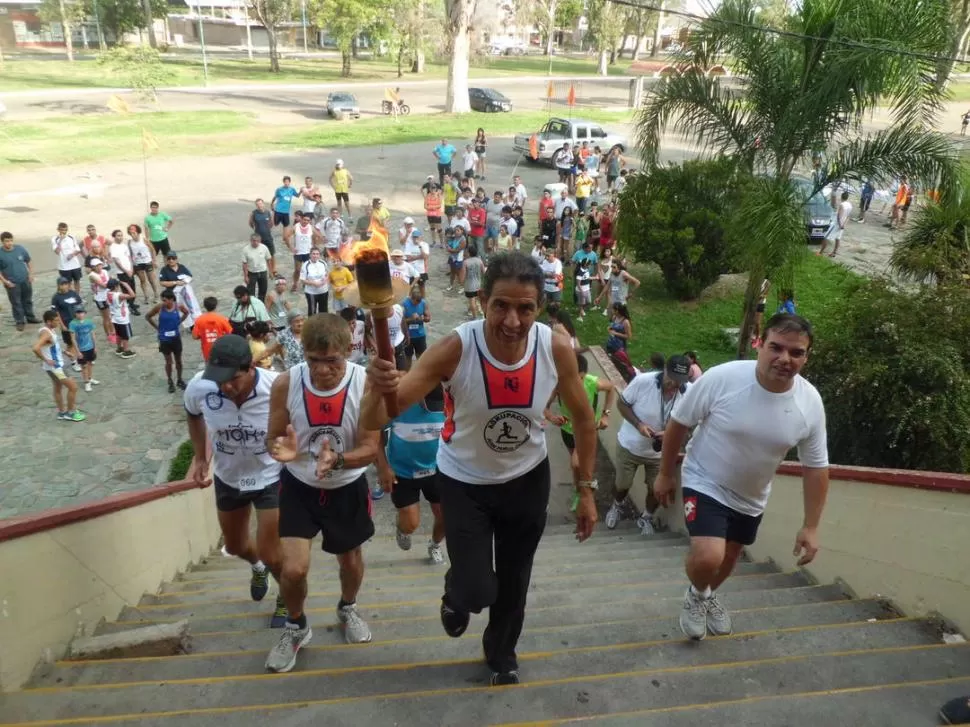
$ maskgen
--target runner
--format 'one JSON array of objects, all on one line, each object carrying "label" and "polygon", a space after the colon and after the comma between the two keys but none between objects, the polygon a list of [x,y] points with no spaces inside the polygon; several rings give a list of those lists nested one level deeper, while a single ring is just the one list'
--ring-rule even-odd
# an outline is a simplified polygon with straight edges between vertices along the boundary
[{"label": "runner", "polygon": [[328,261],[333,261],[339,258],[339,249],[343,236],[348,230],[345,222],[340,216],[340,212],[339,208],[335,207],[330,210],[330,215],[317,223],[316,227],[322,236],[324,241],[324,246],[326,250]]},{"label": "runner", "polygon": [[310,258],[310,253],[319,234],[312,225],[310,219],[306,219],[302,212],[296,212],[296,223],[292,231],[293,242],[291,243],[284,239],[293,256],[294,265],[292,283],[290,291],[296,293],[299,282],[301,268]]},{"label": "runner", "polygon": [[312,176],[306,176],[304,186],[300,188],[298,195],[302,202],[302,212],[306,215],[314,216],[317,202],[315,198],[319,195],[318,187],[314,184]]},{"label": "runner", "polygon": [[129,341],[132,334],[129,307],[130,301],[135,298],[135,294],[127,283],[111,278],[107,284],[107,293],[106,297],[109,308],[109,313],[116,339],[116,355],[125,358],[135,357],[136,353],[129,348]]},{"label": "runner", "polygon": [[544,531],[550,488],[550,470],[542,425],[544,408],[558,382],[559,394],[572,413],[579,462],[581,498],[577,514],[576,537],[585,541],[592,533],[596,517],[593,475],[596,452],[595,424],[570,343],[535,322],[542,303],[543,273],[530,257],[514,252],[493,257],[486,274],[481,297],[487,313],[485,320],[466,323],[432,345],[410,372],[401,375],[387,362],[375,357],[367,369],[372,388],[364,397],[361,419],[365,428],[383,428],[388,422],[382,394],[397,395],[400,410],[405,412],[440,384],[445,387],[447,417],[437,456],[439,490],[451,567],[446,576],[440,613],[445,632],[455,638],[465,633],[471,613],[491,609],[482,643],[493,686],[519,683],[515,648],[522,628],[534,554]]},{"label": "runner", "polygon": [[443,244],[442,229],[443,201],[443,194],[439,188],[434,188],[424,197],[424,207],[429,228],[431,245],[438,243]]},{"label": "runner", "polygon": [[[43,327],[39,330],[37,339],[32,348],[34,355],[42,361],[42,370],[46,372],[52,383],[52,392],[57,411],[57,420],[79,422],[86,420],[86,415],[76,408],[77,383],[66,374],[63,368],[63,358],[60,337],[55,329],[58,315],[54,310],[48,310],[43,313]],[[66,389],[67,394],[65,407],[63,394]]]},{"label": "runner", "polygon": [[406,551],[412,548],[412,535],[420,524],[420,498],[423,494],[432,511],[434,520],[431,537],[427,547],[429,562],[434,565],[444,564],[444,554],[441,546],[445,533],[436,479],[437,471],[436,459],[441,431],[445,422],[443,390],[439,384],[425,398],[395,418],[383,432],[377,460],[378,476],[384,492],[390,493],[393,504],[397,510],[396,539],[399,548]]},{"label": "runner", "polygon": [[346,360],[352,343],[346,323],[337,315],[323,314],[308,318],[301,334],[307,361],[279,375],[273,385],[269,417],[270,454],[285,465],[281,472],[279,533],[282,540],[281,589],[289,614],[281,637],[267,658],[266,669],[275,672],[289,672],[295,665],[298,652],[313,636],[304,611],[312,539],[322,532],[322,549],[336,556],[340,572],[341,598],[337,605],[337,617],[344,626],[346,643],[371,642],[372,632],[357,610],[356,599],[365,572],[361,545],[374,535],[365,468],[376,460],[380,426],[371,432],[359,426],[359,412],[365,384],[365,369]]},{"label": "runner", "polygon": [[405,261],[405,254],[403,250],[399,249],[393,249],[390,254],[390,260],[389,264],[390,272],[392,278],[398,278],[405,281],[411,286],[419,276],[411,263]]},{"label": "runner", "polygon": [[51,238],[52,249],[58,257],[58,273],[60,277],[67,279],[76,294],[80,294],[80,283],[82,272],[82,264],[84,253],[77,241],[68,231],[68,223],[60,222],[57,228],[57,234]]},{"label": "runner", "polygon": [[222,336],[232,333],[232,326],[228,318],[216,312],[218,305],[218,299],[209,295],[203,301],[204,313],[197,318],[192,330],[192,337],[200,341],[203,361],[207,361],[213,344]]},{"label": "runner", "polygon": [[[189,314],[188,309],[184,306],[177,304],[175,292],[166,289],[161,296],[161,302],[153,307],[146,315],[145,319],[151,326],[157,330],[159,343],[158,350],[163,355],[165,363],[165,370],[169,393],[174,393],[176,389],[185,390],[186,384],[183,379],[183,371],[182,354],[183,348],[180,333],[181,324]],[[175,368],[177,381],[173,382],[172,376],[173,360]]]},{"label": "runner", "polygon": [[151,243],[145,241],[141,227],[136,224],[130,224],[127,229],[129,248],[135,272],[141,285],[144,304],[149,305],[148,290],[150,285],[153,295],[153,302],[157,303],[159,299],[158,285],[155,274],[154,260],[156,252]]},{"label": "runner", "polygon": [[339,216],[340,204],[344,205],[349,222],[353,222],[353,218],[351,214],[349,194],[353,184],[353,177],[349,170],[345,168],[343,160],[336,160],[334,169],[331,173],[329,182],[334,192]]},{"label": "runner", "polygon": [[[111,233],[112,240],[108,248],[108,255],[115,269],[115,275],[119,281],[125,283],[135,295],[136,286],[134,274],[134,264],[131,251],[122,231],[117,229]],[[142,315],[136,301],[136,297],[133,297],[129,305],[131,314],[135,316]]]},{"label": "runner", "polygon": [[410,369],[413,359],[419,359],[427,348],[427,334],[425,325],[431,321],[431,316],[429,303],[423,296],[419,286],[415,286],[411,288],[409,297],[405,299],[402,305],[405,320],[408,330],[408,341],[405,348],[406,368]]},{"label": "runner", "polygon": [[169,214],[159,211],[158,202],[153,201],[148,206],[148,213],[145,217],[145,228],[148,232],[148,239],[152,246],[159,255],[166,256],[172,248],[168,238],[168,234],[175,222]]},{"label": "runner", "polygon": [[680,616],[680,627],[687,637],[702,640],[708,631],[717,636],[732,633],[732,618],[715,593],[729,576],[744,547],[754,543],[777,468],[791,447],[797,447],[803,472],[804,522],[794,539],[799,568],[813,561],[819,549],[818,527],[824,507],[829,479],[824,406],[817,389],[799,375],[814,342],[810,323],[797,315],[777,314],[768,319],[756,361],[734,361],[710,368],[675,407],[664,434],[660,470],[654,485],[654,493],[661,505],[672,505],[677,480],[676,469],[689,429],[696,426],[680,474],[687,528],[692,540],[685,570],[690,581]]},{"label": "runner", "polygon": [[297,190],[291,186],[291,178],[285,175],[282,180],[282,185],[275,190],[273,198],[271,201],[271,210],[273,213],[273,226],[279,225],[283,227],[284,231],[290,227],[291,221],[290,215],[293,198],[298,196]]},{"label": "runner", "polygon": [[306,299],[308,316],[312,316],[317,313],[326,313],[327,309],[329,290],[329,271],[326,263],[322,261],[319,249],[313,247],[310,252],[309,260],[303,263],[300,273],[300,280]]},{"label": "runner", "polygon": [[344,297],[345,290],[354,282],[354,277],[342,259],[338,256],[334,261],[329,271],[329,283],[333,293],[331,304],[333,312],[338,313],[347,306]]},{"label": "runner", "polygon": [[[214,343],[205,370],[195,375],[188,384],[184,397],[188,429],[194,454],[188,477],[201,486],[206,486],[208,468],[207,437],[212,449],[215,500],[226,552],[251,564],[250,595],[253,600],[262,601],[269,589],[268,574],[280,581],[279,488],[280,465],[269,456],[267,432],[272,387],[277,373],[254,369],[246,340],[234,335],[225,335]],[[285,605],[279,595],[271,622],[271,628],[281,628],[286,618]],[[256,510],[256,543],[250,540],[250,507]]]},{"label": "runner", "polygon": [[74,307],[74,319],[69,327],[78,351],[78,360],[81,365],[81,379],[84,383],[84,391],[91,391],[91,386],[97,386],[101,382],[91,376],[92,370],[98,355],[94,348],[94,322],[89,319],[83,305]]},{"label": "runner", "polygon": [[415,229],[411,234],[410,238],[405,242],[404,249],[405,257],[414,269],[422,294],[425,295],[425,284],[429,278],[428,272],[430,257],[430,249],[428,245],[422,238],[420,231]]}]

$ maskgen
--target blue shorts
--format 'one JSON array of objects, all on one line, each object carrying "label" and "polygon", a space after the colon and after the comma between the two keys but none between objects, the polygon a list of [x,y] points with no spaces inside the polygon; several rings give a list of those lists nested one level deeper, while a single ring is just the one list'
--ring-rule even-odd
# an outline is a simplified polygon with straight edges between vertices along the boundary
[{"label": "blue shorts", "polygon": [[499,235],[499,231],[498,227],[489,226],[487,227],[486,236],[488,238],[497,239],[498,235]]}]

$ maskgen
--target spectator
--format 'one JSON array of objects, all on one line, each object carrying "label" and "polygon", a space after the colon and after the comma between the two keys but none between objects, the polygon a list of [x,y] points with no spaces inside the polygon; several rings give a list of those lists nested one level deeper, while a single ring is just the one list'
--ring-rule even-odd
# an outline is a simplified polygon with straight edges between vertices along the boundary
[{"label": "spectator", "polygon": [[249,325],[257,321],[271,321],[263,302],[250,296],[247,286],[241,285],[235,287],[233,292],[236,302],[232,308],[228,319],[232,327],[232,333],[245,337],[248,333]]},{"label": "spectator", "polygon": [[294,309],[288,312],[287,316],[288,326],[277,333],[276,342],[268,347],[267,354],[279,356],[282,360],[284,369],[288,370],[294,366],[301,364],[304,360],[304,352],[301,335],[306,318],[301,311]]},{"label": "spectator", "polygon": [[611,354],[621,350],[625,351],[630,340],[632,340],[632,324],[627,306],[623,303],[618,302],[612,304],[612,317],[608,327],[609,334],[605,347],[606,353]]},{"label": "spectator", "polygon": [[689,361],[689,368],[688,379],[689,383],[693,383],[702,376],[703,371],[698,362],[698,357],[696,351],[691,350],[685,352],[684,355]]},{"label": "spectator", "polygon": [[204,313],[197,318],[192,330],[192,337],[201,341],[201,352],[203,360],[207,361],[212,346],[217,339],[232,332],[232,325],[226,317],[216,312],[218,305],[217,298],[210,296],[203,300]]},{"label": "spectator", "polygon": [[33,275],[30,255],[24,247],[14,244],[14,238],[12,233],[5,231],[0,234],[0,279],[6,289],[17,330],[23,331],[26,323],[39,324],[41,321],[35,317],[32,296]]},{"label": "spectator", "polygon": [[251,236],[249,241],[242,250],[242,268],[244,284],[246,285],[250,295],[256,294],[260,301],[265,301],[268,288],[268,278],[271,273],[275,276],[275,269],[273,257],[271,252],[262,241],[260,234],[254,232]]}]

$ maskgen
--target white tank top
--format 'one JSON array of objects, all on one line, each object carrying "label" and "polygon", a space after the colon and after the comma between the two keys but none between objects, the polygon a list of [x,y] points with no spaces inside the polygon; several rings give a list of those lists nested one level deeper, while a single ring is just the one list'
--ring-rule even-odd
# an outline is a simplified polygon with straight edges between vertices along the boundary
[{"label": "white tank top", "polygon": [[461,340],[462,355],[454,374],[445,385],[445,405],[446,419],[437,456],[438,469],[444,474],[463,483],[482,485],[503,483],[527,473],[540,464],[547,456],[545,436],[542,426],[544,409],[558,382],[558,375],[552,353],[552,331],[547,325],[535,324],[528,335],[525,358],[512,365],[501,364],[486,349],[482,320],[464,323],[455,330]]},{"label": "white tank top", "polygon": [[89,279],[94,300],[98,302],[107,302],[107,284],[110,279],[110,275],[102,269],[100,275],[92,271],[89,275]]},{"label": "white tank top", "polygon": [[392,310],[392,314],[388,319],[388,327],[391,344],[395,348],[403,342],[405,338],[402,328],[403,317],[404,313],[402,305],[394,304]]},{"label": "white tank top", "polygon": [[358,320],[354,322],[354,328],[351,334],[351,351],[348,359],[354,363],[361,363],[365,358],[365,322]]},{"label": "white tank top", "polygon": [[137,239],[132,238],[129,242],[129,246],[134,264],[148,264],[152,262],[152,256],[146,243],[141,238]]},{"label": "white tank top", "polygon": [[63,362],[60,332],[50,328],[42,327],[39,332],[48,331],[51,335],[52,343],[41,350],[56,364],[53,366],[49,365],[46,361],[42,361],[42,369],[45,371],[53,371],[57,369],[63,368]]},{"label": "white tank top", "polygon": [[299,255],[308,255],[312,247],[312,238],[313,228],[309,225],[305,226],[301,225],[294,226],[294,254]]},{"label": "white tank top", "polygon": [[335,389],[321,392],[312,386],[308,367],[305,362],[289,369],[289,388],[287,404],[291,422],[297,432],[299,452],[312,454],[284,465],[296,478],[309,486],[324,489],[337,489],[356,481],[365,471],[366,467],[330,471],[322,481],[316,478],[317,456],[325,439],[335,452],[348,452],[356,447],[359,415],[365,380],[365,368],[348,361],[344,377]]}]

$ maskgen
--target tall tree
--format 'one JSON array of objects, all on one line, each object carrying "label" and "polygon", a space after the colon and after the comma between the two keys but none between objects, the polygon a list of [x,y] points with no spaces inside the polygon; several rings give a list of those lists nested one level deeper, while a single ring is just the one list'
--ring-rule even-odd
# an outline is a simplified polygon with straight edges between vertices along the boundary
[{"label": "tall tree", "polygon": [[277,33],[280,25],[293,17],[293,0],[249,0],[249,6],[256,18],[264,27],[267,33],[270,57],[270,71],[274,73],[280,73],[280,65],[278,41]]},{"label": "tall tree", "polygon": [[445,111],[449,113],[467,113],[471,111],[468,93],[468,81],[471,20],[476,10],[477,0],[445,0],[446,20],[445,28],[450,53]]},{"label": "tall tree", "polygon": [[598,55],[597,74],[605,76],[608,72],[608,64],[622,38],[625,20],[624,9],[608,0],[588,0],[587,7],[588,36]]},{"label": "tall tree", "polygon": [[[85,14],[91,18],[96,14],[102,29],[111,31],[116,42],[120,42],[124,35],[135,32],[146,27],[147,14],[142,0],[97,0],[96,5],[94,0],[84,0]],[[164,18],[168,10],[167,0],[150,0],[151,18]]]},{"label": "tall tree", "polygon": [[[745,357],[762,279],[784,277],[803,253],[805,238],[796,213],[806,198],[797,191],[792,181],[799,163],[806,167],[813,156],[825,153],[812,193],[841,178],[871,177],[882,180],[902,173],[925,183],[952,178],[953,152],[947,138],[926,129],[940,107],[942,95],[932,82],[935,61],[931,60],[947,47],[949,19],[946,4],[924,0],[874,0],[850,4],[837,0],[805,0],[790,18],[788,27],[806,36],[798,39],[764,31],[752,0],[725,0],[690,37],[683,59],[697,69],[709,68],[723,55],[734,58],[735,82],[741,84],[741,93],[698,70],[674,77],[656,89],[637,119],[638,137],[645,164],[657,164],[664,131],[672,124],[707,153],[732,155],[747,168],[769,171],[743,199],[739,211],[745,222],[743,239],[736,239],[749,276],[745,297],[738,356]],[[894,123],[887,129],[869,132],[862,125],[879,104],[890,107]]]},{"label": "tall tree", "polygon": [[144,26],[146,30],[150,47],[154,49],[158,47],[158,44],[154,29],[154,17],[152,5],[152,0],[142,0],[142,7],[144,15]]},{"label": "tall tree", "polygon": [[44,22],[61,24],[64,37],[66,54],[69,61],[74,61],[73,36],[73,30],[76,25],[84,21],[86,13],[83,3],[66,0],[44,0],[39,9],[39,16]]},{"label": "tall tree", "polygon": [[386,8],[380,8],[371,0],[309,0],[307,7],[308,17],[315,26],[327,29],[329,34],[335,41],[342,57],[341,75],[348,78],[351,74],[354,52],[360,35],[374,29],[385,16]]},{"label": "tall tree", "polygon": [[939,89],[945,88],[955,64],[955,58],[965,54],[970,36],[970,0],[950,0],[951,11],[950,42],[946,52],[941,58],[937,66],[936,75],[936,84]]}]

